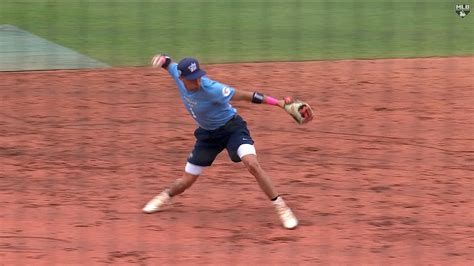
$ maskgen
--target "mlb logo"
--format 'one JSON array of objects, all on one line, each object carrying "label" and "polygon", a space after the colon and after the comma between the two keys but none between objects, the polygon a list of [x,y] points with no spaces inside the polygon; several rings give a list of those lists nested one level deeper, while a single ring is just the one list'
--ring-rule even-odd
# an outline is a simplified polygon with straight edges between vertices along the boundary
[{"label": "mlb logo", "polygon": [[462,18],[466,17],[470,12],[470,5],[468,4],[456,4],[455,7],[455,12]]}]

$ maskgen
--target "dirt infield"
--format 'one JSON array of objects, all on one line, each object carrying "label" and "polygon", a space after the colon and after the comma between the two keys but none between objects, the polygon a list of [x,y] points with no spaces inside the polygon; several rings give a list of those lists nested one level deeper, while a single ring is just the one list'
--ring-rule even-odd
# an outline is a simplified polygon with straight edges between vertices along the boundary
[{"label": "dirt infield", "polygon": [[263,167],[271,174],[281,192],[300,220],[300,227],[293,231],[283,230],[270,204],[243,165],[231,163],[225,152],[190,190],[175,199],[173,207],[164,212],[151,215],[142,214],[141,209],[146,202],[180,174],[193,143],[194,124],[184,109],[171,79],[163,72],[147,68],[9,73],[0,73],[0,190],[0,265],[126,264],[159,265],[189,264],[240,265],[388,264],[395,265],[472,265],[474,258],[473,182],[474,160],[473,87],[474,57],[457,58],[224,65],[206,66],[209,76],[242,89],[257,90],[279,97],[289,94],[305,99],[316,108],[318,117],[308,126],[296,126],[289,116],[274,107],[239,103],[236,107],[248,123]]}]

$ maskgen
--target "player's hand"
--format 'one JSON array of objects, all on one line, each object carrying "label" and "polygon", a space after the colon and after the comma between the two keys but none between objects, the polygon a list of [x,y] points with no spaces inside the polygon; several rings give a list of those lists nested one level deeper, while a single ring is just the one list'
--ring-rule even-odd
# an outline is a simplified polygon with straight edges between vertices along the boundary
[{"label": "player's hand", "polygon": [[158,68],[162,66],[164,64],[165,60],[164,56],[160,54],[153,56],[152,60],[151,61],[151,65],[156,68]]},{"label": "player's hand", "polygon": [[154,56],[151,61],[152,67],[157,68],[164,67],[168,67],[163,65],[167,62],[167,58],[170,62],[171,60],[170,56],[158,54]]}]

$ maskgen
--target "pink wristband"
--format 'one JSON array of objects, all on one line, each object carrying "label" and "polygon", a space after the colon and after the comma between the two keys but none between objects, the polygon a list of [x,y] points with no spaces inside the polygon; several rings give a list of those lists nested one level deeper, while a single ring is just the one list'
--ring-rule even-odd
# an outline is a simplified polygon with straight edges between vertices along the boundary
[{"label": "pink wristband", "polygon": [[272,105],[276,105],[278,104],[278,100],[270,96],[266,96],[265,101],[266,104]]}]

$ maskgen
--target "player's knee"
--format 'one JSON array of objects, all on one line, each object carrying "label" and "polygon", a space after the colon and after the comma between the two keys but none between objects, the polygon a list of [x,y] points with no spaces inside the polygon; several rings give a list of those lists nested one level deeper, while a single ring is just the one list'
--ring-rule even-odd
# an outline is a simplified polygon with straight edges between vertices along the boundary
[{"label": "player's knee", "polygon": [[250,173],[254,174],[259,172],[260,168],[261,168],[260,165],[256,159],[252,159],[254,160],[249,160],[245,162],[245,164]]},{"label": "player's knee", "polygon": [[193,175],[186,173],[185,174],[183,179],[185,180],[184,183],[188,186],[192,185],[197,179],[198,177],[198,175]]}]

